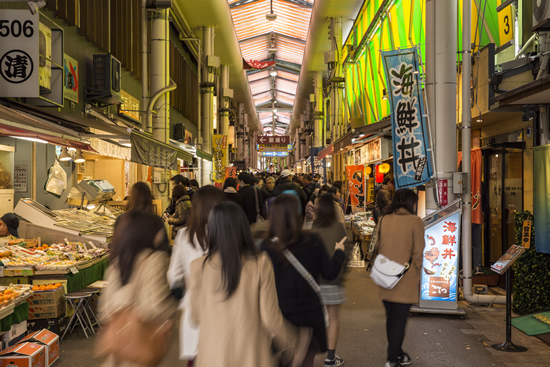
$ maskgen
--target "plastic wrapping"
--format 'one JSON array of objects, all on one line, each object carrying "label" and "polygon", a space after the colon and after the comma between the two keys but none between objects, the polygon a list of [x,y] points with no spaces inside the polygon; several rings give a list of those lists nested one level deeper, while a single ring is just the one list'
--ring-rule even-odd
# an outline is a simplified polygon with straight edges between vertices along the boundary
[{"label": "plastic wrapping", "polygon": [[62,194],[66,188],[67,184],[67,174],[61,166],[58,161],[54,161],[56,162],[49,168],[48,173],[48,177],[45,184],[44,189],[47,192],[59,198],[60,198]]}]

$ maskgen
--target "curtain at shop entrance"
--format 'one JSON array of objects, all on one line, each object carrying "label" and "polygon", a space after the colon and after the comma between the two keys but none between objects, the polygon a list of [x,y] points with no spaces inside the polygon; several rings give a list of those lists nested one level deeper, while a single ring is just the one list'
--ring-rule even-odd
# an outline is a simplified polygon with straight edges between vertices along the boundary
[{"label": "curtain at shop entrance", "polygon": [[534,154],[534,165],[533,169],[534,173],[534,215],[535,237],[535,246],[537,252],[550,253],[550,191],[549,187],[550,181],[550,144],[543,146],[538,146],[533,148]]}]

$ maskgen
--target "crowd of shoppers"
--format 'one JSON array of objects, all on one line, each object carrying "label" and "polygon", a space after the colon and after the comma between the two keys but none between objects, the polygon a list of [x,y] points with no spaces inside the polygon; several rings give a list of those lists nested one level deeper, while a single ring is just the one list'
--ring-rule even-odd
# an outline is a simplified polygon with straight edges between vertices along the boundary
[{"label": "crowd of shoppers", "polygon": [[[171,202],[161,219],[153,213],[152,195],[147,183],[136,183],[131,190],[127,211],[116,223],[112,246],[112,261],[106,277],[109,282],[101,315],[107,323],[124,305],[133,304],[150,320],[164,324],[173,319],[177,301],[180,309],[179,346],[180,358],[190,366],[271,366],[276,359],[279,366],[313,366],[316,353],[325,353],[324,366],[342,366],[345,362],[336,352],[340,330],[340,308],[347,300],[345,288],[345,263],[352,249],[345,226],[341,193],[342,183],[337,181],[330,186],[321,184],[319,175],[294,175],[287,169],[277,175],[252,175],[246,172],[226,179],[222,188],[207,186],[200,188],[197,182],[178,175],[174,176]],[[378,200],[381,213],[378,226],[379,252],[397,262],[410,262],[410,269],[393,290],[379,288],[379,296],[386,308],[388,349],[386,367],[397,367],[411,364],[410,356],[401,349],[410,305],[417,302],[424,234],[423,222],[415,215],[417,198],[412,190],[399,190],[391,198],[392,182],[388,178]],[[105,365],[133,366],[111,354]],[[165,225],[172,225],[173,248],[169,243]],[[149,293],[155,296],[154,302],[144,302]]]}]

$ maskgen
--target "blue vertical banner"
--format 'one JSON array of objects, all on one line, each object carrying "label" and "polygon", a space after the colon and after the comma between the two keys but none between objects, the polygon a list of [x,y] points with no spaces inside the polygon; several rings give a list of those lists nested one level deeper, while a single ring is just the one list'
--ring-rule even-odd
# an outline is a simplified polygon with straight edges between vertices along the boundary
[{"label": "blue vertical banner", "polygon": [[327,183],[326,164],[326,158],[321,159],[317,159],[317,155],[325,148],[323,147],[312,147],[310,152],[312,159],[312,176],[318,173],[321,177],[320,182],[321,185],[325,185]]},{"label": "blue vertical banner", "polygon": [[381,51],[383,59],[391,110],[394,176],[396,188],[410,188],[424,184],[432,177],[433,171],[430,154],[426,115],[423,102],[421,84],[418,71],[418,54],[416,48],[391,51]]},{"label": "blue vertical banner", "polygon": [[550,254],[550,190],[549,186],[550,178],[550,145],[533,147],[534,159],[534,164],[533,168],[534,176],[534,198],[533,203],[534,211],[535,247],[537,252]]}]

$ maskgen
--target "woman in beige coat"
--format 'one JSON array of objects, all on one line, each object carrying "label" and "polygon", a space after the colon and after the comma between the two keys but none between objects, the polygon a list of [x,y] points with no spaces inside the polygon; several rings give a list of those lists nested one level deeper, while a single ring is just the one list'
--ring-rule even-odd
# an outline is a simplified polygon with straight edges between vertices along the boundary
[{"label": "woman in beige coat", "polygon": [[392,202],[385,212],[379,223],[378,251],[389,259],[402,264],[410,262],[410,267],[393,289],[386,289],[378,286],[379,297],[383,302],[386,309],[386,326],[388,342],[387,361],[384,367],[397,367],[411,364],[410,356],[402,350],[402,344],[404,339],[406,322],[411,305],[417,303],[419,299],[420,277],[422,262],[422,257],[425,244],[424,237],[424,226],[422,220],[415,215],[418,197],[411,189],[401,189],[396,191]]},{"label": "woman in beige coat", "polygon": [[[100,318],[107,324],[115,312],[131,304],[143,320],[154,320],[160,325],[172,318],[175,312],[177,305],[169,289],[166,274],[168,257],[165,251],[156,250],[158,243],[164,239],[165,233],[164,226],[161,218],[151,213],[142,211],[131,211],[122,216],[118,222],[114,234],[112,244],[111,263],[106,272],[107,287],[101,298],[100,309]],[[104,363],[102,367],[139,367],[140,365],[118,360],[111,354]]]},{"label": "woman in beige coat", "polygon": [[191,262],[191,317],[200,327],[200,332],[197,357],[195,362],[197,367],[211,367],[215,366],[234,367],[262,367],[272,365],[271,354],[272,336],[275,335],[278,346],[291,352],[296,345],[300,344],[294,357],[295,363],[302,361],[309,338],[300,338],[301,333],[282,317],[278,304],[273,269],[269,258],[257,250],[251,236],[247,217],[239,206],[232,202],[222,202],[212,209],[208,223],[208,255]]}]

